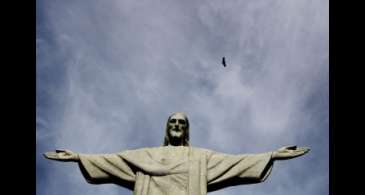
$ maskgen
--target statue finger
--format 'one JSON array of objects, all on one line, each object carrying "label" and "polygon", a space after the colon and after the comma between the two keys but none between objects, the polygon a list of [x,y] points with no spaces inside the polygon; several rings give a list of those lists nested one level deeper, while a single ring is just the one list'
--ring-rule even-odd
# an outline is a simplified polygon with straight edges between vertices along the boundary
[{"label": "statue finger", "polygon": [[305,154],[310,150],[307,148],[302,148],[295,150],[294,153],[296,156],[300,156]]},{"label": "statue finger", "polygon": [[57,152],[52,152],[54,151],[50,152],[47,152],[42,155],[46,156],[44,157],[48,159],[56,160],[60,159],[60,157]]},{"label": "statue finger", "polygon": [[292,150],[296,150],[297,148],[297,146],[295,145],[290,145],[292,146],[287,146],[286,149]]},{"label": "statue finger", "polygon": [[308,147],[301,147],[296,149],[298,150],[296,151],[299,151],[307,153],[309,150],[310,152],[310,148]]},{"label": "statue finger", "polygon": [[278,151],[286,151],[295,149],[297,146],[295,145],[291,145],[289,146],[285,146],[278,149]]},{"label": "statue finger", "polygon": [[69,150],[65,150],[64,153],[69,156],[70,156],[74,153],[73,152]]},{"label": "statue finger", "polygon": [[311,151],[310,150],[310,148],[308,147],[302,147],[304,151],[305,150],[307,152]]},{"label": "statue finger", "polygon": [[63,149],[65,150],[61,149],[62,150],[58,149],[57,148],[56,153],[62,158],[68,158],[66,157],[71,156],[74,154],[71,150]]}]

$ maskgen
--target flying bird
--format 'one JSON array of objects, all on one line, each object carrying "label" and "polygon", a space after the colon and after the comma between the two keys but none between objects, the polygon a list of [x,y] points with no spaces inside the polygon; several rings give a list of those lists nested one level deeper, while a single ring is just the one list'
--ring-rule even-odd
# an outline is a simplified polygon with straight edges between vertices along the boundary
[{"label": "flying bird", "polygon": [[223,57],[222,62],[223,66],[226,67],[225,57]]}]

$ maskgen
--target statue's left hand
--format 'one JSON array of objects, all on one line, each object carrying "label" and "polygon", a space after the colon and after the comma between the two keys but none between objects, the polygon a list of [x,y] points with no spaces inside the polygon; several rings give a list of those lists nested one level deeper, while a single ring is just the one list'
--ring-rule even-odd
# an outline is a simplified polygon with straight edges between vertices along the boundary
[{"label": "statue's left hand", "polygon": [[303,147],[291,146],[287,146],[281,148],[276,151],[273,152],[272,157],[275,160],[284,160],[293,158],[301,156],[305,154],[310,151],[310,148],[308,147]]},{"label": "statue's left hand", "polygon": [[75,162],[79,161],[79,155],[76,153],[69,150],[57,150],[54,152],[46,152],[44,155],[47,159],[63,161],[75,161]]}]

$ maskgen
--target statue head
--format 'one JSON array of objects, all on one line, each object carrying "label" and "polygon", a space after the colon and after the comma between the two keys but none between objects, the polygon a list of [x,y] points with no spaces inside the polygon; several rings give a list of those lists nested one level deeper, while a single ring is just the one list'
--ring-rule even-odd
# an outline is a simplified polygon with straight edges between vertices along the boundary
[{"label": "statue head", "polygon": [[164,140],[163,146],[173,145],[174,146],[189,146],[189,122],[187,117],[184,113],[178,112],[176,112],[169,116],[166,126],[166,132]]}]

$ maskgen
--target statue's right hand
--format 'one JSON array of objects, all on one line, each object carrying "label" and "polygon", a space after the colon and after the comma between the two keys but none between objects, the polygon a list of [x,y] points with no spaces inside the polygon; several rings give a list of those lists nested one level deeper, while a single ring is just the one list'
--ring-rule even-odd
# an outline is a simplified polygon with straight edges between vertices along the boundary
[{"label": "statue's right hand", "polygon": [[76,153],[69,150],[55,150],[55,152],[48,152],[44,153],[45,158],[53,160],[66,161],[75,161],[75,162],[79,161],[79,155]]}]

